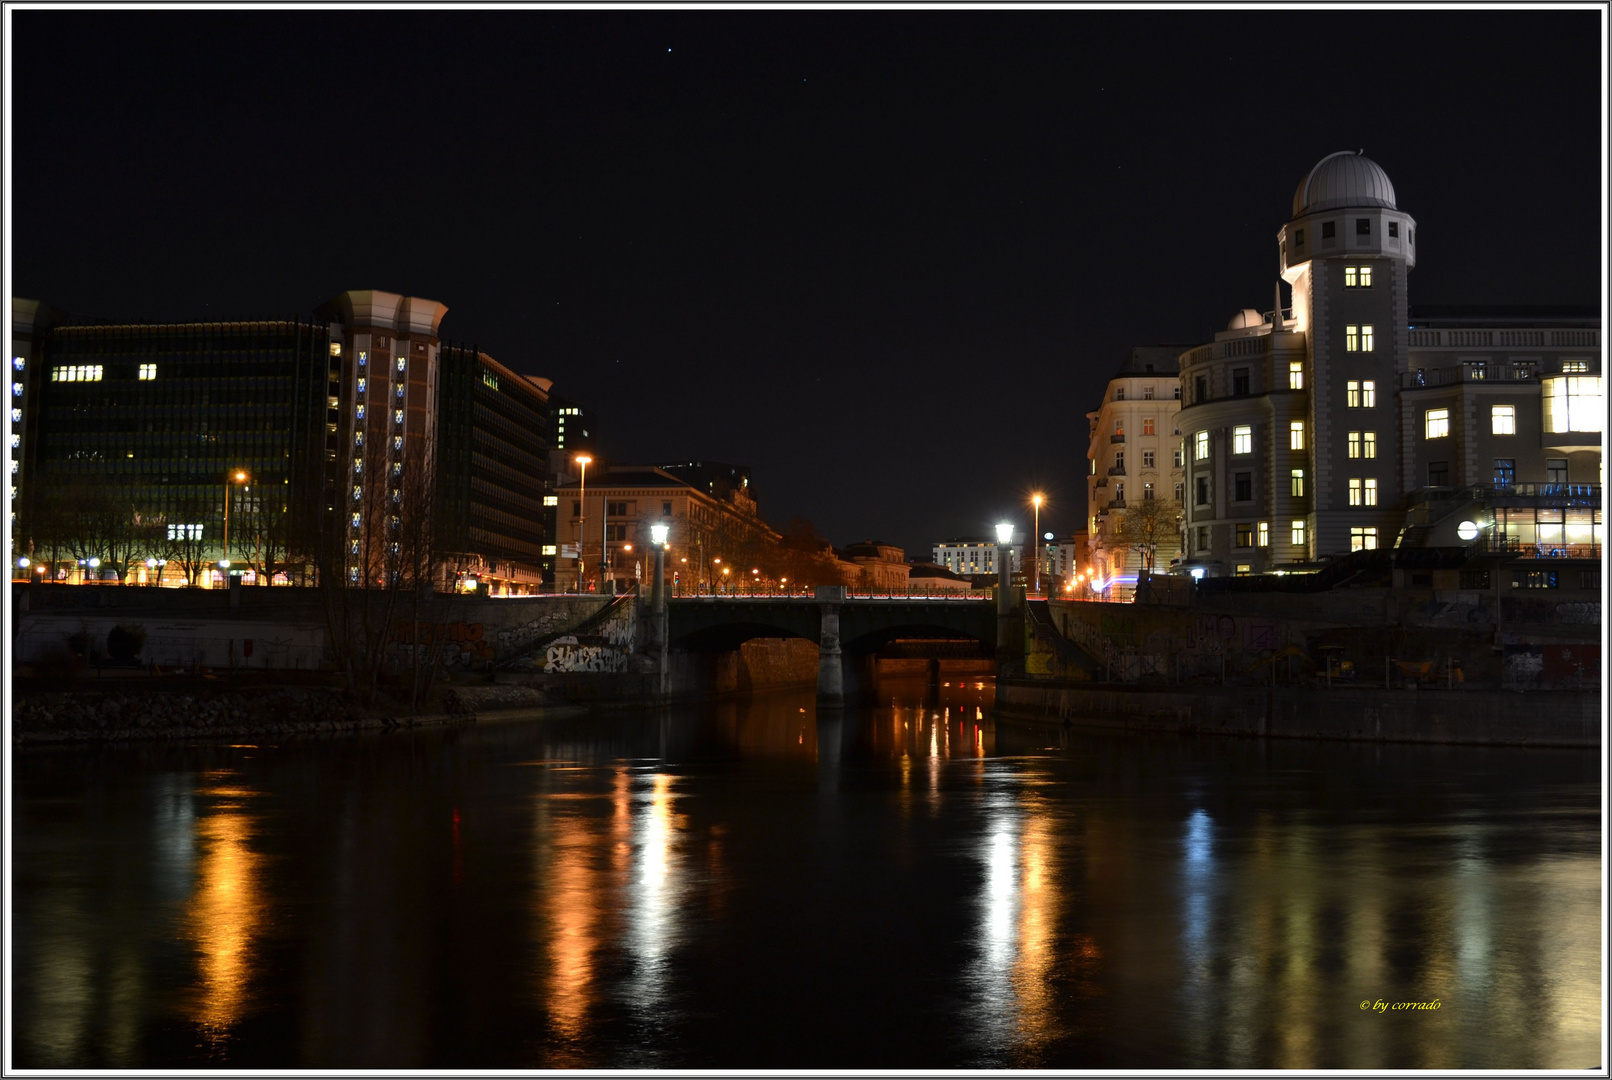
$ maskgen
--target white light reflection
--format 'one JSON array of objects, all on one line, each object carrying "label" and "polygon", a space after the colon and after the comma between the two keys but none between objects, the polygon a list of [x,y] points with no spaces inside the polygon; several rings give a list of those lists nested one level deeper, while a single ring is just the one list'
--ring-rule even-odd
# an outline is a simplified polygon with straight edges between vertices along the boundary
[{"label": "white light reflection", "polygon": [[1187,1035],[1190,1060],[1205,1060],[1214,1028],[1214,1011],[1217,1005],[1212,973],[1212,948],[1209,940],[1212,917],[1212,891],[1215,875],[1211,818],[1199,808],[1193,811],[1185,823],[1182,866],[1182,966],[1185,979],[1182,987],[1186,1016],[1183,1028]]},{"label": "white light reflection", "polygon": [[[636,778],[640,785],[647,780],[650,790],[635,797],[634,829],[636,850],[628,903],[627,943],[636,960],[633,984],[628,996],[642,1020],[655,1025],[665,1020],[669,1002],[671,955],[680,936],[681,925],[677,913],[684,887],[679,856],[678,821],[674,808],[673,776],[659,773]],[[653,1066],[653,1060],[640,1063]]]}]

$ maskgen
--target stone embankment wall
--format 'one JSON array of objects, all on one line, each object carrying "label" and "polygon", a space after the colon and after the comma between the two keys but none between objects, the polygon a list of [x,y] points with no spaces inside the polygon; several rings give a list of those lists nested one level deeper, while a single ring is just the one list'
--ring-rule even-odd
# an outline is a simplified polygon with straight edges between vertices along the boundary
[{"label": "stone embankment wall", "polygon": [[1267,688],[1108,686],[1025,680],[998,680],[996,714],[999,719],[1055,720],[1082,727],[1137,734],[1166,732],[1362,741],[1447,743],[1600,748],[1602,738],[1598,695],[1565,691],[1506,692],[1283,687]]},{"label": "stone embankment wall", "polygon": [[[329,665],[324,610],[315,590],[285,587],[208,590],[103,586],[30,585],[13,587],[13,664],[66,666],[75,656],[91,660],[108,655],[107,636],[117,625],[145,632],[145,643],[137,659],[140,666],[155,664],[165,668],[312,670]],[[460,596],[440,599],[439,619],[414,624],[407,597],[400,599],[389,642],[401,662],[438,652],[434,643],[440,634],[440,654],[446,671],[479,671],[601,611],[613,598],[606,596],[553,595],[491,598]]]},{"label": "stone embankment wall", "polygon": [[433,703],[440,711],[421,715],[395,714],[383,704],[367,709],[357,707],[335,688],[286,686],[241,690],[196,687],[192,690],[134,687],[124,680],[121,689],[31,693],[13,703],[12,732],[14,741],[28,743],[315,735],[474,720],[477,713],[548,709],[552,702],[539,692],[524,687],[498,686],[449,687]]}]

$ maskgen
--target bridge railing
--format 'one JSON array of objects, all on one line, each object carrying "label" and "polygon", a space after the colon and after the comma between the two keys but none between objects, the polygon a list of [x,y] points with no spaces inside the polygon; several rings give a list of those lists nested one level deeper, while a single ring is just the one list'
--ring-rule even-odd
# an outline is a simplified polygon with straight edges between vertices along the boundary
[{"label": "bridge railing", "polygon": [[[685,599],[740,600],[744,599],[771,600],[815,600],[815,592],[812,587],[794,588],[769,587],[764,584],[753,586],[738,586],[713,590],[704,587],[677,585],[669,592],[673,598]],[[994,598],[994,589],[946,590],[915,586],[903,589],[860,591],[848,590],[846,596],[847,600],[981,600]]]}]

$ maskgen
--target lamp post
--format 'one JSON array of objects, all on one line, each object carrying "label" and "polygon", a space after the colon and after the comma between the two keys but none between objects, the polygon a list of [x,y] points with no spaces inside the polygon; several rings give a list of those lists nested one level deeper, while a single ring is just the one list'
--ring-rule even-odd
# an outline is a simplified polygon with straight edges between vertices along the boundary
[{"label": "lamp post", "polygon": [[226,481],[226,486],[224,510],[222,552],[223,558],[220,563],[227,569],[229,552],[229,520],[232,491],[234,483],[244,481],[248,478],[246,472],[237,469]]},{"label": "lamp post", "polygon": [[580,482],[578,508],[579,512],[579,531],[577,549],[578,593],[582,592],[584,571],[583,546],[585,538],[585,489],[586,467],[593,460],[588,454],[575,455],[574,462],[580,466]]},{"label": "lamp post", "polygon": [[651,599],[653,625],[655,629],[655,654],[657,658],[658,691],[663,695],[667,689],[667,652],[668,648],[666,592],[664,581],[664,560],[669,528],[665,521],[651,524],[650,531],[655,554],[654,571]]},{"label": "lamp post", "polygon": [[1042,493],[1035,493],[1032,497],[1032,502],[1034,509],[1034,529],[1033,534],[1036,538],[1036,545],[1033,557],[1033,592],[1039,595],[1039,562],[1040,548],[1039,511],[1044,499]]},{"label": "lamp post", "polygon": [[1011,523],[1004,522],[996,525],[998,572],[997,605],[998,627],[997,656],[1000,673],[1006,673],[1007,663],[1014,654],[1010,640],[1013,632],[1013,598],[1011,559],[1011,544],[1014,529]]}]

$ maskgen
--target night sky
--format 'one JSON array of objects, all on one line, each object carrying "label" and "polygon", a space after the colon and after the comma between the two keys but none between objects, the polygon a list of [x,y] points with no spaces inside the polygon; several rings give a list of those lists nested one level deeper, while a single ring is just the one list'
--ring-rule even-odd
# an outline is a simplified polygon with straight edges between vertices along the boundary
[{"label": "night sky", "polygon": [[875,536],[922,555],[937,539],[983,533],[1006,513],[1028,525],[1027,493],[1049,493],[1042,529],[1075,531],[1083,520],[1087,413],[1133,344],[1207,342],[1240,307],[1269,308],[1277,272],[1275,239],[1303,173],[1328,152],[1360,149],[1384,167],[1420,232],[1411,303],[1602,303],[1604,135],[1601,11],[554,11],[11,11],[11,292],[88,316],[181,320],[302,316],[344,289],[380,288],[446,303],[443,331],[595,408],[605,454],[622,463],[705,459],[750,464],[763,515],[778,526],[801,514],[837,545]]}]

